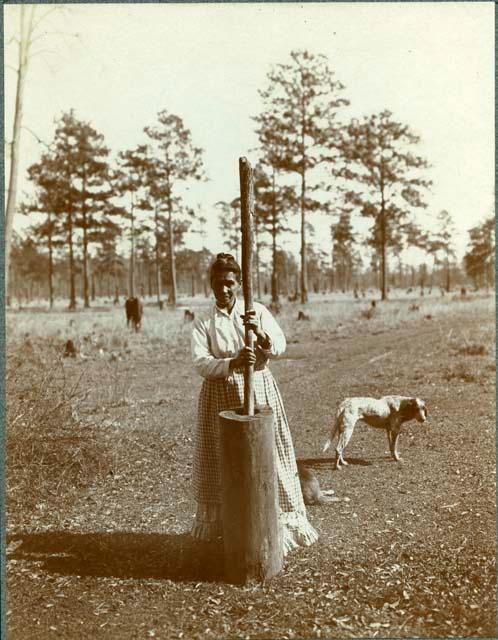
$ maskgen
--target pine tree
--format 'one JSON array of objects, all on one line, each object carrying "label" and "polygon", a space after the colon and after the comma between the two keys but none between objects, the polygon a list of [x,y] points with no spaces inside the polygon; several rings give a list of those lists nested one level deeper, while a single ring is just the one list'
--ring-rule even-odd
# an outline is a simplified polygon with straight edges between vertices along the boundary
[{"label": "pine tree", "polygon": [[236,260],[239,261],[241,237],[240,227],[241,223],[240,204],[240,197],[236,197],[230,202],[220,201],[215,204],[215,207],[218,211],[219,226],[224,239],[225,245],[228,251],[235,253]]},{"label": "pine tree", "polygon": [[387,250],[389,239],[414,209],[426,206],[422,198],[422,190],[430,186],[431,182],[422,177],[424,169],[428,167],[426,160],[413,154],[410,149],[419,142],[419,137],[414,134],[407,125],[396,122],[388,110],[381,113],[365,117],[361,123],[353,119],[350,127],[344,129],[341,150],[346,163],[339,173],[354,185],[345,194],[347,202],[355,207],[363,216],[373,218],[374,222],[372,233],[380,255],[381,269],[381,296],[384,301],[387,297]]},{"label": "pine tree", "polygon": [[139,145],[133,149],[118,152],[117,167],[113,173],[112,181],[116,192],[118,196],[129,196],[129,209],[123,209],[123,216],[129,224],[127,234],[129,238],[130,246],[128,297],[132,299],[136,295],[135,260],[135,246],[142,229],[137,222],[137,215],[141,213],[141,209],[145,208],[150,212],[150,205],[141,193],[147,183],[150,160],[147,145]]},{"label": "pine tree", "polygon": [[469,248],[464,257],[464,264],[467,274],[471,277],[474,282],[476,289],[483,285],[487,288],[494,283],[495,263],[495,216],[487,217],[481,224],[474,227],[469,230]]},{"label": "pine tree", "polygon": [[[268,167],[264,165],[257,165],[255,169],[255,179],[254,183],[255,193],[255,216],[258,228],[259,234],[269,234],[271,238],[272,268],[271,283],[271,300],[273,304],[279,304],[279,292],[277,268],[277,259],[278,241],[281,234],[292,230],[286,225],[289,214],[298,209],[298,204],[293,187],[289,185],[278,185],[276,178],[277,172],[275,167]],[[271,179],[266,172],[266,168],[271,172]]]},{"label": "pine tree", "polygon": [[75,234],[79,228],[81,233],[83,273],[83,290],[84,306],[89,308],[89,283],[88,272],[89,246],[93,239],[93,235],[105,221],[107,213],[111,213],[107,204],[111,196],[109,167],[107,161],[109,150],[104,146],[103,136],[95,131],[88,123],[78,120],[72,111],[63,114],[57,123],[53,145],[53,156],[59,178],[58,184],[62,186],[70,268],[70,297],[69,308],[73,310],[76,306],[75,273]]},{"label": "pine tree", "polygon": [[338,138],[339,128],[335,121],[338,111],[349,102],[341,96],[344,86],[336,80],[325,56],[311,54],[306,51],[291,51],[289,63],[276,65],[267,75],[268,87],[260,92],[264,107],[262,114],[254,118],[259,125],[258,134],[262,146],[276,151],[270,164],[277,169],[296,175],[300,181],[300,194],[299,203],[301,223],[301,302],[306,303],[308,295],[306,252],[307,245],[306,234],[307,214],[318,210],[327,211],[327,203],[312,196],[319,190],[327,191],[331,186],[316,178],[313,170],[323,163],[334,162],[336,154],[333,150]]},{"label": "pine tree", "polygon": [[345,290],[349,288],[353,268],[355,237],[349,213],[342,212],[337,223],[331,225],[331,231],[333,250],[332,254],[333,256],[332,262],[334,273],[334,281],[341,290]]},{"label": "pine tree", "polygon": [[454,241],[455,229],[452,217],[448,211],[442,209],[437,216],[438,228],[436,232],[437,252],[442,253],[445,264],[446,277],[445,278],[445,288],[448,293],[451,289],[451,262],[455,257]]},{"label": "pine tree", "polygon": [[34,197],[28,202],[23,203],[20,210],[25,214],[44,214],[45,219],[32,227],[32,234],[39,239],[42,243],[46,242],[48,255],[48,273],[49,308],[53,308],[54,296],[53,276],[54,272],[54,249],[63,246],[61,216],[63,211],[61,197],[57,164],[54,160],[53,154],[43,153],[39,162],[32,165],[28,168],[28,177],[35,187]]},{"label": "pine tree", "polygon": [[176,305],[177,299],[177,288],[176,281],[175,258],[174,218],[185,210],[178,206],[182,203],[179,195],[174,193],[177,185],[187,180],[200,180],[204,178],[202,158],[202,149],[193,145],[190,130],[185,127],[181,118],[164,110],[158,114],[158,125],[154,127],[145,127],[145,132],[154,144],[154,154],[155,162],[154,173],[155,177],[154,194],[157,200],[162,199],[168,216],[168,245],[170,286],[169,304]]}]

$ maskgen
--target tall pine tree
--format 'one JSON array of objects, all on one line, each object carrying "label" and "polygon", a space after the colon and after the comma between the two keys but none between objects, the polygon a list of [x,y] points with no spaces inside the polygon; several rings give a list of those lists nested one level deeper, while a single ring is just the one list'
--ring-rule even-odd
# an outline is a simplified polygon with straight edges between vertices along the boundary
[{"label": "tall pine tree", "polygon": [[169,303],[175,306],[177,299],[177,291],[175,263],[174,217],[182,214],[185,210],[180,205],[181,199],[178,193],[174,193],[178,184],[188,180],[202,180],[204,177],[202,155],[202,149],[194,146],[190,130],[186,128],[181,118],[164,110],[158,114],[158,124],[154,127],[145,127],[145,132],[152,141],[154,149],[153,154],[155,159],[154,176],[155,180],[154,193],[157,199],[162,199],[168,216],[168,244],[170,287]]},{"label": "tall pine tree", "polygon": [[307,215],[311,212],[319,210],[326,211],[328,207],[327,202],[314,197],[317,192],[330,190],[330,185],[319,179],[313,170],[323,163],[333,162],[337,153],[330,151],[338,139],[339,127],[336,122],[336,117],[341,108],[350,103],[341,96],[344,86],[336,80],[325,56],[312,54],[306,51],[295,50],[290,53],[290,62],[276,65],[267,75],[267,88],[259,92],[264,104],[263,112],[255,118],[259,126],[258,133],[261,145],[279,151],[273,154],[271,166],[296,175],[299,180],[299,204],[301,223],[301,302],[306,303],[308,295],[306,248]]},{"label": "tall pine tree", "polygon": [[419,142],[419,137],[414,134],[408,126],[395,121],[388,110],[364,118],[362,122],[354,120],[348,128],[344,130],[341,148],[345,163],[341,173],[352,185],[345,195],[347,202],[352,205],[364,216],[373,218],[372,237],[375,241],[380,256],[381,278],[380,286],[382,300],[387,299],[387,249],[390,237],[396,237],[394,231],[403,223],[416,208],[426,206],[422,198],[422,191],[432,183],[423,177],[424,171],[428,166],[426,160],[412,152],[411,148]]}]

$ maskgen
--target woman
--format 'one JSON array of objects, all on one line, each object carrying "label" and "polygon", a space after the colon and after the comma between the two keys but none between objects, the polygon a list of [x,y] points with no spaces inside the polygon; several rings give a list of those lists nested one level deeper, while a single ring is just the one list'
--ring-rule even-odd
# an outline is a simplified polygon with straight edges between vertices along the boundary
[{"label": "woman", "polygon": [[244,346],[243,303],[237,299],[241,278],[241,269],[230,254],[219,254],[210,269],[210,280],[216,303],[205,318],[196,318],[193,326],[191,344],[193,363],[198,373],[204,378],[198,403],[198,420],[194,454],[193,485],[197,508],[192,534],[196,538],[207,541],[219,538],[222,534],[221,509],[221,464],[218,414],[222,411],[234,409],[243,405],[244,371],[245,364],[254,364],[254,383],[256,404],[268,405],[273,409],[276,437],[276,460],[280,514],[283,533],[284,554],[300,545],[310,545],[319,537],[307,519],[299,481],[292,440],[280,394],[274,379],[266,365],[269,359],[282,354],[286,346],[284,334],[268,310],[262,304],[254,303],[255,313],[249,325],[256,335],[255,350]]}]

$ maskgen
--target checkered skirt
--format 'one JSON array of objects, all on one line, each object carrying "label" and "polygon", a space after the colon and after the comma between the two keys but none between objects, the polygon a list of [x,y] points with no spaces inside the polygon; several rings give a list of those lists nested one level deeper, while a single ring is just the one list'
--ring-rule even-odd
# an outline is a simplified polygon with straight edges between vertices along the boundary
[{"label": "checkered skirt", "polygon": [[[243,405],[244,377],[242,372],[233,372],[227,379],[204,379],[199,397],[197,430],[195,440],[193,475],[193,485],[194,495],[198,505],[195,523],[192,532],[195,537],[207,540],[221,536],[221,451],[219,413],[226,410],[233,410]],[[254,373],[255,404],[270,406],[273,410],[275,430],[276,456],[280,518],[283,528],[284,551],[288,551],[300,544],[310,544],[316,540],[318,536],[308,521],[301,491],[292,439],[280,393],[272,374],[267,367]]]}]

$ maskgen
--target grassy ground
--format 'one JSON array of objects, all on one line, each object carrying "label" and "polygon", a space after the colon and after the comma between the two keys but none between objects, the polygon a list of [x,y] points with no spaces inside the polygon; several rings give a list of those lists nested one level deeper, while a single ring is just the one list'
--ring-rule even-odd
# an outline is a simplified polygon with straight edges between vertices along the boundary
[{"label": "grassy ground", "polygon": [[[214,545],[195,545],[188,535],[194,508],[190,487],[193,428],[200,379],[193,373],[188,354],[189,326],[182,323],[182,310],[161,312],[147,306],[142,333],[135,335],[123,328],[123,310],[104,308],[78,313],[21,311],[8,316],[9,343],[8,514],[8,640],[59,638],[195,638],[496,637],[495,362],[494,301],[492,297],[408,299],[404,294],[370,312],[369,301],[317,296],[304,310],[312,316],[309,322],[296,321],[298,306],[286,305],[279,319],[290,342],[285,357],[272,364],[287,410],[297,455],[313,466],[323,485],[351,501],[308,508],[308,516],[321,535],[317,544],[288,555],[283,573],[264,584],[238,588],[223,582],[221,550]],[[394,464],[387,455],[387,437],[359,424],[345,454],[351,465],[341,472],[333,471],[331,458],[321,454],[337,402],[347,395],[383,395],[391,392],[419,396],[428,404],[429,422],[406,425],[399,445],[405,462]],[[82,355],[61,361],[57,358],[67,338],[74,339]],[[197,312],[205,300],[183,301]]]}]

